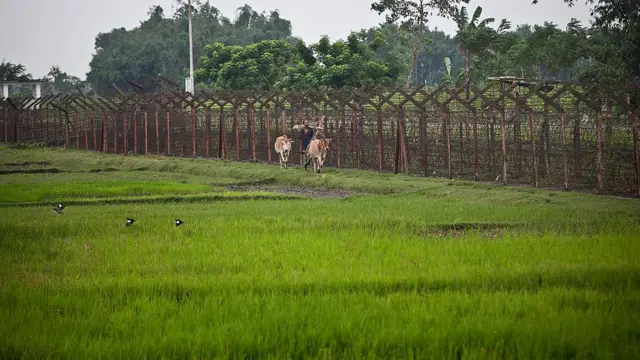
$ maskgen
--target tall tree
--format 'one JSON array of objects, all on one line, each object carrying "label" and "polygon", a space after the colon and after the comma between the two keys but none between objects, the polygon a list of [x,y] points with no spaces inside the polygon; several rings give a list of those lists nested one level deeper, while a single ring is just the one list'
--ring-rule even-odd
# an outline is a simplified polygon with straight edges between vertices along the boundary
[{"label": "tall tree", "polygon": [[[585,0],[585,4],[591,5],[591,15],[595,17],[594,26],[598,28],[598,36],[601,40],[604,37],[608,38],[608,43],[613,44],[613,48],[605,46],[598,48],[610,54],[610,50],[617,50],[617,55],[622,58],[608,58],[611,62],[611,66],[622,65],[622,71],[616,74],[607,74],[618,77],[612,80],[619,82],[628,82],[630,77],[640,77],[640,1],[634,0]],[[562,0],[571,7],[576,4],[579,0]],[[602,66],[600,70],[607,72],[607,66]],[[604,59],[606,56],[602,53],[596,56]],[[532,0],[532,4],[537,4],[539,0]]]},{"label": "tall tree", "polygon": [[502,33],[510,28],[510,23],[504,18],[496,31],[488,26],[495,21],[495,18],[487,18],[480,20],[482,13],[482,7],[478,6],[475,10],[471,19],[469,19],[466,7],[463,6],[452,15],[458,26],[458,31],[454,39],[459,43],[460,50],[465,59],[465,88],[466,98],[469,99],[471,74],[471,61],[472,55],[480,55],[488,50],[494,43]]},{"label": "tall tree", "polygon": [[[95,53],[91,61],[87,79],[99,94],[116,94],[113,83],[124,90],[130,89],[127,80],[132,80],[144,86],[147,91],[156,91],[160,89],[160,85],[150,80],[158,75],[181,80],[188,75],[189,61],[188,26],[188,3],[184,0],[176,0],[175,5],[175,13],[167,18],[161,6],[151,6],[147,18],[136,28],[129,30],[122,28],[99,34],[95,41]],[[266,40],[285,40],[290,43],[294,41],[291,36],[291,23],[281,17],[277,11],[258,13],[247,5],[240,7],[234,20],[225,17],[207,1],[192,1],[194,68],[200,67],[200,57],[206,54],[205,45],[217,43],[243,46]]]},{"label": "tall tree", "polygon": [[196,71],[196,77],[199,81],[203,81],[212,87],[219,90],[236,89],[268,89],[285,76],[286,66],[291,60],[292,55],[289,43],[282,40],[266,40],[246,46],[227,46],[221,43],[207,45],[208,54],[201,59],[202,67]]},{"label": "tall tree", "polygon": [[46,92],[56,94],[69,94],[73,93],[77,94],[79,89],[84,93],[92,91],[88,83],[75,76],[67,74],[66,72],[62,71],[58,65],[54,65],[43,79],[44,79],[49,83],[45,85]]},{"label": "tall tree", "polygon": [[379,0],[371,4],[371,9],[375,11],[379,14],[386,13],[386,22],[391,23],[400,22],[402,27],[412,33],[414,37],[412,46],[410,67],[407,77],[406,88],[410,87],[416,62],[417,57],[421,49],[425,42],[425,32],[429,17],[437,10],[438,16],[447,17],[453,16],[456,10],[456,6],[461,3],[468,3],[469,0]]}]

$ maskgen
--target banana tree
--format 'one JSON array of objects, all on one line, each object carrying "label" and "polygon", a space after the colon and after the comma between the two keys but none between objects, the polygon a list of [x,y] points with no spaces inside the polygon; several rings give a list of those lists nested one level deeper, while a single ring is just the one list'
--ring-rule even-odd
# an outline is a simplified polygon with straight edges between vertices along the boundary
[{"label": "banana tree", "polygon": [[452,66],[451,61],[449,57],[445,57],[444,59],[445,69],[446,74],[443,77],[443,81],[453,86],[455,86],[458,80],[464,73],[464,68],[459,68],[456,75],[455,76],[451,74],[452,68]]},{"label": "banana tree", "polygon": [[480,20],[482,13],[482,7],[477,6],[470,20],[469,18],[466,7],[462,6],[453,16],[458,26],[458,30],[454,38],[459,45],[459,50],[465,59],[465,93],[467,100],[470,96],[469,91],[471,75],[471,59],[473,55],[479,56],[488,55],[493,44],[504,32],[510,29],[511,25],[506,19],[502,19],[500,24],[496,30],[488,26],[494,22],[496,18],[487,18]]}]

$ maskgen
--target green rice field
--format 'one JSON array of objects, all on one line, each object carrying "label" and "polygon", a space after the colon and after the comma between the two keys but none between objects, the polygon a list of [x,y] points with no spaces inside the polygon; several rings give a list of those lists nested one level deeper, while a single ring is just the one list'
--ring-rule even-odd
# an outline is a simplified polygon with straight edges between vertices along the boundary
[{"label": "green rice field", "polygon": [[[329,168],[321,175],[292,166],[283,171],[276,165],[154,156],[128,156],[48,148],[24,150],[0,145],[0,358],[5,359],[205,359],[353,359],[640,359],[640,200],[462,181]],[[62,215],[52,210],[60,201],[66,205]],[[131,227],[124,226],[127,217],[137,220]],[[176,228],[175,219],[185,222]]]}]

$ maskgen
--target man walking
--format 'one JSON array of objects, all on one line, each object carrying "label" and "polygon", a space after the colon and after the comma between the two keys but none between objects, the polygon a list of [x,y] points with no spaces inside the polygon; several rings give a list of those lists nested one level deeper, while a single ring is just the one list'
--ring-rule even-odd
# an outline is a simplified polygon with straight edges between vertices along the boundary
[{"label": "man walking", "polygon": [[[304,120],[303,123],[304,126],[300,132],[300,136],[303,150],[306,152],[308,146],[313,137],[314,132],[312,128],[309,127],[309,123],[308,120]],[[304,164],[305,170],[306,171],[311,159],[312,158],[308,158]]]}]

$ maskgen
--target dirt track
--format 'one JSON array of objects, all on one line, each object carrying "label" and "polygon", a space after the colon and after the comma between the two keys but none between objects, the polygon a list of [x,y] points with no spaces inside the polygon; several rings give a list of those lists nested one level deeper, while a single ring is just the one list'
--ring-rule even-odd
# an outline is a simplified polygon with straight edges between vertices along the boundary
[{"label": "dirt track", "polygon": [[258,190],[263,191],[277,192],[287,194],[291,194],[315,198],[347,198],[351,196],[349,192],[337,190],[317,188],[311,188],[277,185],[229,185],[226,189],[233,191],[254,191]]}]

